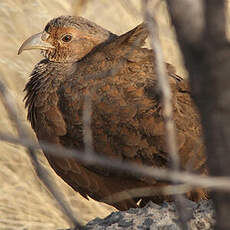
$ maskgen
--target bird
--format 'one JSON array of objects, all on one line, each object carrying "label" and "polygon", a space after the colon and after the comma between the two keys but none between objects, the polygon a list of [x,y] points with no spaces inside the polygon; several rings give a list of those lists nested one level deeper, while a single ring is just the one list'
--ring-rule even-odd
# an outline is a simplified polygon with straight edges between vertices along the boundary
[{"label": "bird", "polygon": [[[148,36],[148,30],[145,23],[140,24],[131,30],[121,35],[117,35],[89,20],[79,16],[60,16],[49,21],[42,32],[33,35],[24,42],[19,49],[18,54],[26,50],[39,49],[44,57],[35,67],[25,87],[25,106],[27,110],[27,117],[36,135],[39,142],[47,142],[62,147],[79,150],[75,154],[88,154],[84,151],[87,149],[84,133],[85,128],[84,113],[85,104],[88,100],[91,107],[90,126],[93,154],[128,163],[166,169],[170,167],[171,159],[166,144],[163,112],[162,108],[161,95],[158,84],[154,51],[143,47]],[[74,158],[51,154],[48,150],[42,149],[52,169],[69,185],[77,192],[87,199],[91,198],[98,201],[102,201],[120,210],[142,207],[150,200],[158,204],[173,197],[155,193],[145,197],[140,194],[136,197],[129,195],[129,190],[149,187],[155,189],[170,185],[170,181],[162,181],[158,179],[141,176],[132,172],[127,172],[106,168],[99,165],[88,164]],[[205,150],[202,138],[202,130],[198,111],[193,102],[188,81],[177,75],[174,65],[165,63],[168,79],[172,93],[172,102],[180,166],[181,171],[188,170],[203,175],[208,175],[206,163]],[[207,191],[201,188],[197,188],[185,195],[190,199],[196,201],[208,198]],[[128,194],[126,198],[118,201],[106,198],[124,191]]]}]

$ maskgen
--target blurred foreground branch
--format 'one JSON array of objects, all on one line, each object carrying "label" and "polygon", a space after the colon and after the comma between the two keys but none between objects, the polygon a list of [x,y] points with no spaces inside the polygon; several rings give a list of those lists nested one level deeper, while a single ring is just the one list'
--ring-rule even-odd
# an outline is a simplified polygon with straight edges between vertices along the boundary
[{"label": "blurred foreground branch", "polygon": [[[143,1],[144,17],[149,31],[150,37],[150,41],[151,47],[154,53],[155,59],[156,71],[158,78],[158,86],[161,94],[162,100],[161,99],[164,119],[165,125],[166,134],[165,136],[168,152],[171,158],[171,168],[176,172],[180,172],[180,161],[177,148],[176,137],[175,125],[173,117],[172,99],[172,95],[170,87],[162,50],[160,42],[158,30],[157,25],[155,18],[155,7],[158,3],[158,1],[152,2],[154,1],[145,0]],[[181,228],[185,230],[187,229],[187,224],[188,216],[185,211],[182,194],[178,194],[175,189],[174,195],[177,206],[177,210],[178,210]]]},{"label": "blurred foreground branch", "polygon": [[175,171],[179,171],[180,160],[178,154],[176,142],[176,138],[175,127],[173,118],[172,99],[172,95],[168,80],[168,76],[166,71],[166,67],[164,61],[162,50],[157,29],[157,25],[153,15],[155,13],[149,10],[151,4],[150,4],[148,0],[144,0],[144,9],[145,21],[147,25],[149,31],[151,42],[151,46],[154,53],[155,59],[156,71],[158,78],[158,86],[160,91],[161,99],[163,110],[163,114],[165,123],[166,137],[165,136],[168,151],[170,155],[172,162],[172,167]]},{"label": "blurred foreground branch", "polygon": [[192,186],[204,188],[208,188],[218,190],[230,191],[230,177],[210,177],[202,175],[198,175],[186,172],[176,172],[171,170],[151,167],[147,166],[141,166],[134,163],[127,163],[114,159],[111,162],[111,158],[99,156],[100,155],[92,154],[88,155],[74,149],[69,149],[51,144],[43,142],[39,143],[39,145],[31,141],[31,139],[23,139],[12,137],[11,135],[7,135],[3,133],[0,133],[0,140],[10,143],[32,148],[35,149],[43,149],[56,156],[63,156],[77,159],[81,162],[83,162],[89,165],[92,164],[103,166],[104,168],[117,169],[121,171],[128,172],[135,172],[137,176],[147,176],[151,178],[155,178],[161,180],[175,181],[178,183],[184,183]]},{"label": "blurred foreground branch", "polygon": [[[230,47],[226,37],[225,30],[226,24],[225,13],[227,1],[221,0],[204,0],[196,1],[186,0],[182,1],[178,0],[167,0],[169,11],[171,15],[172,21],[175,27],[179,44],[184,55],[185,63],[190,75],[190,81],[192,90],[192,94],[200,112],[204,136],[207,152],[207,162],[210,175],[217,176],[230,176],[230,144],[229,140],[230,134],[230,96],[229,92],[230,86]],[[217,191],[212,194],[216,212],[217,222],[216,229],[221,230],[230,230],[230,224],[229,214],[230,204],[230,192]]]},{"label": "blurred foreground branch", "polygon": [[[36,150],[33,146],[26,145],[26,151],[30,158],[36,172],[39,178],[56,200],[64,214],[65,214],[76,229],[76,230],[80,230],[82,228],[80,224],[77,220],[73,213],[73,212],[68,204],[64,198],[64,194],[58,189],[56,184],[51,180],[51,177],[49,173],[45,168],[43,165],[41,165],[37,157]],[[16,109],[17,105],[13,97],[5,86],[1,80],[0,81],[0,98],[3,103],[6,110],[9,116],[11,123],[13,124],[17,131],[19,136],[19,141],[25,139],[32,143],[34,142],[28,137],[30,137],[29,132],[27,129],[18,118],[18,114]]]}]

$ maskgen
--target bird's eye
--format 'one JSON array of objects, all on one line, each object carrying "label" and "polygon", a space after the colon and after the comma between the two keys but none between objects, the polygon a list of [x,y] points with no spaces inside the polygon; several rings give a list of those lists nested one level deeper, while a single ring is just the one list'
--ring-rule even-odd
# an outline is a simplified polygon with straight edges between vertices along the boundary
[{"label": "bird's eye", "polygon": [[62,41],[66,42],[70,42],[72,40],[72,36],[70,35],[65,35],[62,39]]}]

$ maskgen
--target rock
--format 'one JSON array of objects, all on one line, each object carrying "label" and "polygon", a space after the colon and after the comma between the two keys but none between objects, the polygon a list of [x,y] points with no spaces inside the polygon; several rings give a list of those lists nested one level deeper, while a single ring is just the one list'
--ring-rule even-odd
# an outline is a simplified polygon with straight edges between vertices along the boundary
[{"label": "rock", "polygon": [[[85,227],[86,230],[126,230],[180,230],[180,224],[177,212],[175,208],[175,203],[169,203],[165,202],[161,205],[159,205],[149,202],[144,208],[130,209],[127,211],[113,212],[107,217],[103,219],[97,218],[89,222]],[[202,201],[198,203],[186,200],[185,205],[186,210],[185,211],[186,217],[188,221],[188,230],[212,230],[215,223],[213,206],[211,201]]]}]

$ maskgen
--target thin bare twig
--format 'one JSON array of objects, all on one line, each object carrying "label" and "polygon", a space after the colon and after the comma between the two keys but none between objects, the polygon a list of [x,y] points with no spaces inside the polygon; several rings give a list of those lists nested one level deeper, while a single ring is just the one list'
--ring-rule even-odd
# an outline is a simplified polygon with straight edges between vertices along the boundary
[{"label": "thin bare twig", "polygon": [[106,197],[102,200],[101,199],[102,202],[111,201],[111,199],[114,203],[119,202],[126,199],[141,197],[147,197],[155,195],[160,195],[158,194],[167,195],[184,194],[188,192],[189,192],[194,189],[194,187],[190,185],[184,184],[180,184],[182,185],[170,185],[159,187],[144,187],[132,189],[129,189],[121,192],[115,193]]},{"label": "thin bare twig", "polygon": [[[155,61],[156,71],[158,79],[158,85],[161,93],[162,99],[161,101],[162,103],[163,114],[165,123],[166,137],[166,141],[168,152],[171,158],[171,165],[172,169],[176,172],[180,172],[180,161],[176,141],[176,137],[175,126],[173,118],[172,97],[171,91],[168,80],[168,77],[166,73],[166,67],[164,61],[162,50],[157,29],[157,24],[155,20],[155,15],[154,8],[153,2],[148,0],[143,1],[144,17],[148,27],[150,34],[150,44],[154,52],[155,56]],[[182,195],[177,194],[179,195],[175,195],[175,200],[177,205],[176,207],[180,215],[179,216],[181,224],[182,229],[187,230],[187,219],[183,203],[183,199]],[[158,2],[156,0],[154,3],[155,4]]]},{"label": "thin bare twig", "polygon": [[173,119],[172,98],[171,90],[168,81],[168,77],[161,47],[158,34],[156,22],[154,18],[154,12],[149,10],[152,7],[149,7],[149,0],[144,0],[143,4],[145,20],[148,28],[151,40],[150,44],[154,52],[155,58],[155,63],[156,71],[158,79],[158,86],[161,93],[161,99],[163,110],[163,114],[165,122],[166,138],[167,148],[171,158],[172,162],[172,168],[178,171],[179,169],[180,161],[177,148],[176,141],[176,137],[174,121]]},{"label": "thin bare twig", "polygon": [[92,110],[92,104],[91,100],[89,96],[85,96],[83,108],[83,113],[82,117],[83,121],[83,137],[85,149],[85,153],[88,154],[92,154],[94,153],[93,142],[93,138],[91,126]]},{"label": "thin bare twig", "polygon": [[69,149],[52,144],[44,142],[40,142],[39,144],[35,143],[29,139],[22,139],[5,134],[0,132],[0,140],[19,145],[32,148],[36,150],[38,149],[42,149],[56,156],[64,156],[67,158],[74,158],[83,163],[88,164],[86,165],[93,164],[99,165],[103,167],[122,171],[131,173],[135,172],[136,175],[141,176],[146,176],[150,178],[154,178],[160,180],[175,181],[178,183],[184,183],[193,186],[203,188],[208,188],[214,190],[219,190],[230,191],[230,177],[214,177],[194,174],[186,172],[176,172],[171,170],[160,168],[155,168],[147,166],[139,165],[135,163],[130,163],[123,162],[114,158],[112,162],[110,158],[93,154],[93,157],[83,153],[74,149]]},{"label": "thin bare twig", "polygon": [[[73,213],[73,212],[68,204],[64,198],[64,194],[58,189],[56,184],[52,181],[49,173],[43,165],[41,165],[37,157],[35,150],[32,146],[25,146],[28,154],[31,160],[35,170],[40,180],[41,180],[48,190],[53,196],[61,208],[61,209],[75,227],[77,229],[82,229],[81,225],[77,220]],[[6,110],[8,112],[11,123],[15,126],[18,132],[20,139],[29,139],[29,141],[31,141],[29,138],[29,133],[27,129],[18,118],[17,105],[13,97],[7,89],[2,81],[0,79],[0,96]]]}]

